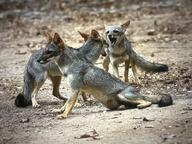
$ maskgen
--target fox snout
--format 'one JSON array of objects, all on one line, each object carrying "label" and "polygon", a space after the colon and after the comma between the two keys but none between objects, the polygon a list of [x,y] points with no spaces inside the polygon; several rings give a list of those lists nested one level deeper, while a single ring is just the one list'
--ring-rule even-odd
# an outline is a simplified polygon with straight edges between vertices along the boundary
[{"label": "fox snout", "polygon": [[46,62],[42,60],[38,59],[37,62],[41,64],[45,64]]},{"label": "fox snout", "polygon": [[108,37],[111,43],[114,44],[116,43],[117,39],[118,38],[116,38],[112,35],[108,35]]},{"label": "fox snout", "polygon": [[43,61],[39,59],[36,61],[41,64],[43,63]]},{"label": "fox snout", "polygon": [[41,64],[44,64],[50,61],[47,59],[50,59],[46,56],[41,56],[38,60],[37,58],[37,62]]}]

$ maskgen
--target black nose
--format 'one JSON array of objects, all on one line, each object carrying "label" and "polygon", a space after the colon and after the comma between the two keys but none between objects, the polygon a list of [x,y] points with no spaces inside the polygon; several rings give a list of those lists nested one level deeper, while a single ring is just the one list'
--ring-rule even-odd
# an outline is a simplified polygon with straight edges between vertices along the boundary
[{"label": "black nose", "polygon": [[37,62],[40,63],[40,60],[38,58]]}]

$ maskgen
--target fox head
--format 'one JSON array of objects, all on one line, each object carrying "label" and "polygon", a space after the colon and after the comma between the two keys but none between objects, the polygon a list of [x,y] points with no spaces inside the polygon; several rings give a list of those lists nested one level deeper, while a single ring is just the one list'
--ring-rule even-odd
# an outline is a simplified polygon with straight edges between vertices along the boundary
[{"label": "fox head", "polygon": [[130,21],[128,21],[123,24],[119,26],[113,25],[115,26],[107,26],[105,29],[105,37],[106,41],[109,45],[113,46],[119,43],[124,37],[125,32],[130,23]]},{"label": "fox head", "polygon": [[108,47],[108,46],[107,42],[103,39],[98,32],[99,31],[93,30],[92,30],[90,34],[87,34],[79,31],[79,34],[83,37],[85,42],[84,46],[87,45],[87,47],[91,47],[93,50],[97,48],[98,50],[98,48],[102,50],[100,51],[103,56],[104,47]]},{"label": "fox head", "polygon": [[101,41],[102,39],[98,31],[97,31],[93,29],[93,31],[92,29],[90,34],[89,34],[78,31],[81,36],[84,40],[86,42],[91,40],[94,41],[92,40],[97,41]]},{"label": "fox head", "polygon": [[55,33],[53,37],[48,33],[45,33],[46,38],[47,36],[48,42],[46,46],[41,55],[37,61],[38,62],[42,64],[48,63],[50,61],[54,58],[60,55],[64,49],[65,47],[63,40],[61,38],[58,33]]},{"label": "fox head", "polygon": [[100,36],[99,32],[93,29],[90,34],[88,34],[78,31],[81,36],[83,37],[84,41],[85,41],[84,46],[86,45],[91,48],[93,49],[96,48],[103,48],[103,46],[107,44],[105,40],[104,41],[103,37]]}]

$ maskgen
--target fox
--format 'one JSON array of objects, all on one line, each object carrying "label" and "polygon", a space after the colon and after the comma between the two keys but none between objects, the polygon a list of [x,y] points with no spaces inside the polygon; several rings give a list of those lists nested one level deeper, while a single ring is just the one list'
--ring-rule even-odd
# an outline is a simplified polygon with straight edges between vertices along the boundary
[{"label": "fox", "polygon": [[[158,96],[146,96],[142,94],[134,87],[128,84],[109,73],[100,68],[80,59],[75,55],[71,53],[69,47],[65,45],[58,33],[54,33],[53,39],[58,43],[53,44],[49,43],[40,57],[39,57],[38,61],[41,65],[49,61],[55,62],[58,66],[60,70],[67,82],[67,84],[70,88],[69,97],[65,104],[59,109],[53,109],[52,113],[62,113],[57,116],[60,120],[61,119],[67,118],[74,106],[78,97],[79,90],[90,94],[107,108],[111,110],[116,110],[122,105],[128,108],[129,107],[145,108],[148,107],[154,103],[157,103],[161,107],[171,105],[173,102],[171,95],[167,94],[163,94]],[[101,48],[103,44],[101,37],[96,30],[92,30],[94,40],[98,42],[98,46],[99,44]]]},{"label": "fox", "polygon": [[[23,92],[18,94],[18,95],[15,100],[15,105],[18,107],[25,107],[31,104],[34,108],[39,107],[41,106],[37,103],[36,99],[38,92],[41,87],[48,78],[51,80],[53,86],[53,90],[52,94],[58,98],[63,100],[66,101],[67,97],[62,96],[60,93],[59,88],[61,81],[62,77],[62,73],[59,71],[58,67],[55,63],[51,62],[46,62],[45,64],[41,64],[37,61],[41,55],[45,52],[43,48],[41,48],[41,49],[32,54],[26,66],[24,73],[24,81]],[[79,33],[83,38],[85,42],[80,48],[77,48],[67,47],[71,50],[69,51],[78,57],[78,58],[91,64],[93,64],[96,62],[100,55],[102,48],[96,41],[92,39],[92,33],[90,34],[84,33],[79,31]],[[45,33],[45,35],[48,41],[48,45],[57,43],[57,41],[51,37],[50,33]],[[85,101],[86,99],[84,92],[83,94],[82,92],[82,96]]]},{"label": "fox", "polygon": [[131,66],[133,74],[133,75],[135,79],[135,82],[139,84],[140,83],[138,78],[137,75],[136,67],[138,67],[142,70],[146,72],[167,72],[168,70],[168,66],[164,64],[154,63],[150,62],[146,60],[142,57],[137,54],[133,49],[131,43],[126,36],[125,33],[127,29],[130,24],[130,20],[129,20],[124,23],[120,25],[116,25],[108,26],[105,27],[104,38],[105,39],[108,46],[105,50],[106,51],[102,51],[102,55],[106,56],[102,64],[105,71],[109,71],[109,64],[111,64],[113,69],[113,74],[117,77],[119,78],[119,73],[118,68],[119,64],[124,63],[125,63],[124,77],[124,81],[127,82],[129,81],[128,74],[129,76],[129,69]]}]

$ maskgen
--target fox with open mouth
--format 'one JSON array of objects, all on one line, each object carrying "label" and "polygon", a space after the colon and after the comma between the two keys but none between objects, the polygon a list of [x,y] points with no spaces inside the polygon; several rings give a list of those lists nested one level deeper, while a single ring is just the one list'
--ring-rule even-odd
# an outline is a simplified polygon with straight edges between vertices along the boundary
[{"label": "fox with open mouth", "polygon": [[128,27],[130,23],[130,21],[128,21],[121,25],[117,25],[107,26],[105,29],[105,39],[108,45],[108,46],[105,50],[106,53],[103,55],[107,55],[103,62],[103,66],[106,71],[108,71],[109,67],[110,62],[111,63],[113,70],[113,74],[117,77],[119,78],[119,73],[118,68],[119,64],[123,63],[124,61],[125,65],[124,78],[125,82],[128,82],[128,78],[129,68],[131,66],[136,83],[139,83],[139,81],[137,77],[136,67],[138,67],[146,72],[164,72],[168,71],[168,66],[164,64],[154,63],[148,61],[143,58],[136,53],[133,49],[131,45],[131,43],[127,38],[125,34],[126,30]]}]

